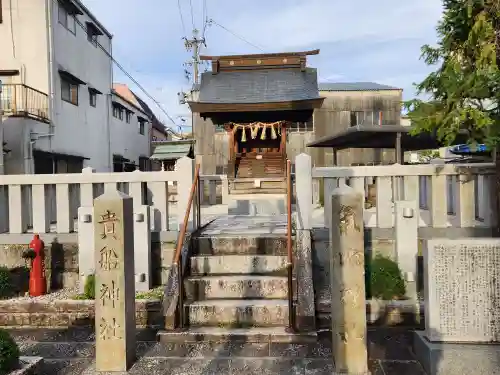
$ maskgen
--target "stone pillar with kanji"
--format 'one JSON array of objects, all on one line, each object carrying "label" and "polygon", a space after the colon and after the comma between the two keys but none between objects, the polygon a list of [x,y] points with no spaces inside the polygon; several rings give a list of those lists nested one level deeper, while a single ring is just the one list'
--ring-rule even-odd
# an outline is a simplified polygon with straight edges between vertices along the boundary
[{"label": "stone pillar with kanji", "polygon": [[335,373],[350,375],[361,375],[368,374],[367,339],[366,307],[364,265],[364,247],[363,196],[351,187],[344,185],[333,191],[332,195],[329,197],[331,204],[329,227],[331,256],[330,267],[332,305],[332,329],[333,353],[335,365]]},{"label": "stone pillar with kanji", "polygon": [[95,292],[96,368],[97,372],[123,372],[128,370],[135,360],[135,295],[134,272],[134,239],[133,202],[132,198],[118,191],[114,190],[105,193],[94,200],[95,270]]}]

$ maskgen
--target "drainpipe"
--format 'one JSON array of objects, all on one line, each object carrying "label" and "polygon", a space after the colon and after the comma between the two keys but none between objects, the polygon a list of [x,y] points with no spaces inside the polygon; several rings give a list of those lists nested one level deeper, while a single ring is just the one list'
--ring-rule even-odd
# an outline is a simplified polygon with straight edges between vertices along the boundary
[{"label": "drainpipe", "polygon": [[[54,108],[54,100],[55,96],[54,91],[54,50],[55,46],[53,38],[53,25],[52,21],[53,9],[53,0],[46,0],[46,12],[47,34],[48,56],[48,69],[49,79],[48,84],[49,98],[48,102],[49,120],[49,134],[53,135],[55,129],[54,128],[55,113]],[[53,151],[52,150],[52,136],[48,137],[49,146],[49,150]]]},{"label": "drainpipe", "polygon": [[112,98],[113,79],[113,75],[112,44],[112,38],[109,39],[110,69],[110,78],[111,76],[110,85],[110,91],[108,95],[107,106],[107,111],[106,130],[108,146],[108,172],[113,172],[112,156],[111,143],[111,130],[110,130]]},{"label": "drainpipe", "polygon": [[[0,99],[0,145],[1,149],[0,156],[0,175],[4,175],[5,174],[4,165],[4,153],[3,149],[4,137],[3,116],[2,102]],[[0,79],[0,97],[1,99],[2,89],[2,82]]]}]

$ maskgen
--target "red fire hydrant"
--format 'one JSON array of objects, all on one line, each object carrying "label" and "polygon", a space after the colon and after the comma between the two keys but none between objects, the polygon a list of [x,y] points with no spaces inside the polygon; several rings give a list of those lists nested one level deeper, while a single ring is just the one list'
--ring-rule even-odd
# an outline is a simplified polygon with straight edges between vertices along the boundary
[{"label": "red fire hydrant", "polygon": [[46,294],[46,286],[45,267],[44,244],[37,233],[35,234],[33,240],[29,243],[29,248],[33,250],[35,254],[34,260],[32,260],[30,273],[29,286],[29,292],[30,296],[34,297],[39,296]]}]

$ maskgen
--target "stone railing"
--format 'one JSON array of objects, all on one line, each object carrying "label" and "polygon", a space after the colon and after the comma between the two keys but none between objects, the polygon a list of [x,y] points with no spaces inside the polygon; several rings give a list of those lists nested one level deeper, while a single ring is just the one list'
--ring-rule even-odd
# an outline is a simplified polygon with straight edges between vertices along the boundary
[{"label": "stone railing", "polygon": [[[64,174],[17,175],[3,175],[0,181],[0,233],[5,234],[44,233],[54,233],[61,234],[78,232],[78,207],[92,207],[93,199],[108,189],[116,188],[134,198],[134,206],[149,205],[151,212],[151,232],[177,231],[185,213],[185,207],[192,183],[192,176],[188,171],[194,167],[194,160],[187,158],[183,158],[178,161],[179,166],[176,171],[105,173],[96,173],[90,168],[85,168],[82,173]],[[200,183],[205,193],[200,199],[201,206],[213,205],[226,200],[227,188],[227,179],[222,176],[200,176]]]},{"label": "stone railing", "polygon": [[[490,227],[496,224],[497,216],[492,208],[494,189],[493,165],[486,164],[446,164],[371,166],[343,167],[324,167],[312,168],[313,181],[312,186],[313,205],[322,202],[326,213],[331,209],[328,200],[332,190],[344,184],[355,189],[365,196],[364,218],[366,227],[393,228],[395,223],[394,202],[400,200],[414,201],[419,202],[420,211],[419,226],[439,228],[454,227]],[[328,227],[328,215],[324,215],[325,227]],[[297,181],[300,177],[298,170]]]}]

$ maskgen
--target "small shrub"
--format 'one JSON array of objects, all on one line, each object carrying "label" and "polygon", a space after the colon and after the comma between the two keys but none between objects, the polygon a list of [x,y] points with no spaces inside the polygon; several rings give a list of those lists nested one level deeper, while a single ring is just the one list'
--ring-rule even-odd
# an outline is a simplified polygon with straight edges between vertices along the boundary
[{"label": "small shrub", "polygon": [[405,296],[406,288],[404,280],[400,269],[397,263],[389,258],[383,256],[379,254],[375,258],[368,262],[368,268],[365,273],[368,296],[378,298],[385,300],[391,300],[395,298],[400,298]]},{"label": "small shrub", "polygon": [[22,254],[22,258],[26,261],[31,261],[35,259],[36,257],[36,252],[32,249],[25,249]]},{"label": "small shrub", "polygon": [[0,375],[5,375],[16,369],[19,365],[19,360],[20,352],[18,347],[16,343],[12,338],[6,330],[0,330]]},{"label": "small shrub", "polygon": [[10,270],[6,267],[0,267],[0,299],[5,298],[12,296],[13,287],[12,282],[11,274]]},{"label": "small shrub", "polygon": [[84,293],[85,299],[90,299],[94,300],[95,298],[95,274],[91,274],[86,277],[84,288]]}]

